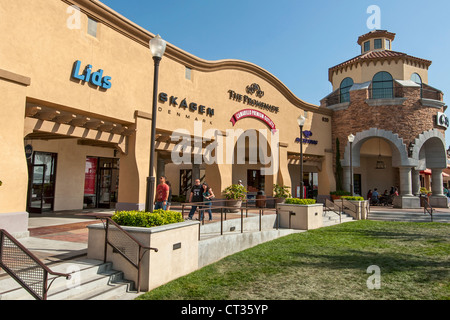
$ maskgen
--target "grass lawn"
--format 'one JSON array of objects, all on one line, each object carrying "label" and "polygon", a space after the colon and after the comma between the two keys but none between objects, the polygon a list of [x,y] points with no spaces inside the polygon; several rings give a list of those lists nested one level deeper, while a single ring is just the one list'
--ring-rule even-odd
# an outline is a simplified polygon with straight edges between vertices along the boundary
[{"label": "grass lawn", "polygon": [[[266,300],[333,300],[337,299],[352,300],[369,299],[396,300],[409,300],[413,299],[428,300],[450,299],[450,224],[437,223],[387,222],[369,221],[365,220],[328,227],[288,236],[266,243],[230,256],[142,295],[137,299],[150,300],[185,300]],[[368,289],[367,282],[373,283],[374,272],[367,273],[368,266],[377,265],[380,269],[380,289]]]}]

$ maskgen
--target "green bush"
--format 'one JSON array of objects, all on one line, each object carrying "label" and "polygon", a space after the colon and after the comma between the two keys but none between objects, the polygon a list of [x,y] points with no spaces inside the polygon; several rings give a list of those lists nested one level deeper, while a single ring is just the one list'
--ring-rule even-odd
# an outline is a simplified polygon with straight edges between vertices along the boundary
[{"label": "green bush", "polygon": [[229,186],[222,191],[227,200],[241,200],[245,199],[247,191],[247,189],[243,186],[236,184],[231,184],[233,185]]},{"label": "green bush", "polygon": [[292,198],[288,198],[285,200],[285,204],[291,204],[306,205],[315,204],[316,202],[316,200],[314,199],[306,199]]},{"label": "green bush", "polygon": [[112,216],[112,220],[118,224],[122,226],[144,227],[148,228],[152,227],[181,222],[184,221],[181,213],[174,211],[165,211],[161,209],[156,209],[153,213],[142,211],[123,211],[117,212]]},{"label": "green bush", "polygon": [[350,196],[351,194],[350,192],[342,190],[336,190],[338,191],[334,191],[330,192],[330,195],[343,196]]},{"label": "green bush", "polygon": [[364,201],[364,198],[359,196],[341,196],[341,199],[356,201]]}]

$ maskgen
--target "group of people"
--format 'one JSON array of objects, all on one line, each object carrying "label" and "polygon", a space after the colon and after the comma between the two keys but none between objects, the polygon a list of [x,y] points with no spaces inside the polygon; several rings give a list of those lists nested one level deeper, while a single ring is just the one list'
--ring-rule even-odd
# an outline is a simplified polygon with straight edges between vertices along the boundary
[{"label": "group of people", "polygon": [[398,196],[399,195],[398,191],[398,187],[391,187],[390,191],[388,192],[387,188],[381,196],[376,189],[378,188],[374,188],[374,191],[370,190],[368,191],[367,198],[371,203],[372,205],[376,205],[381,204],[388,205],[392,203],[392,200],[394,196]]},{"label": "group of people", "polygon": [[[188,219],[192,220],[194,214],[198,207],[200,212],[200,216],[199,220],[203,220],[204,211],[208,211],[209,216],[209,220],[212,220],[212,213],[211,208],[212,204],[211,200],[215,198],[215,196],[211,188],[205,183],[201,184],[199,179],[195,179],[195,185],[192,187],[189,199],[189,203],[194,203],[191,208]],[[172,193],[172,189],[169,181],[167,181],[165,176],[160,176],[160,182],[157,187],[156,190],[154,205],[154,210],[158,209],[169,210],[171,205]]]}]

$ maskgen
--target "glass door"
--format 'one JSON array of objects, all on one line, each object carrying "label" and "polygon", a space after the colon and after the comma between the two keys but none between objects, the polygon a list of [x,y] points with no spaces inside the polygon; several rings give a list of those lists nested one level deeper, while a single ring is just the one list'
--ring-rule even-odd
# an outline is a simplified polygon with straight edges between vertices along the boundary
[{"label": "glass door", "polygon": [[53,211],[55,189],[56,167],[56,154],[50,153],[34,152],[32,162],[29,166],[28,208],[26,209],[31,213],[41,213],[45,211]]},{"label": "glass door", "polygon": [[114,208],[117,202],[118,195],[119,175],[119,163],[117,159],[100,158],[99,163],[100,167],[98,169],[98,186],[97,191],[98,197],[97,208]]}]

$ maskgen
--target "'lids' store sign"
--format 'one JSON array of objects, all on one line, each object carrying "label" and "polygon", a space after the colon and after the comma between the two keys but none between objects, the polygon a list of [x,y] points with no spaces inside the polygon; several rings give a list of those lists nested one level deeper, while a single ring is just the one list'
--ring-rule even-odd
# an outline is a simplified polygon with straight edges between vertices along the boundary
[{"label": "'lids' store sign", "polygon": [[72,72],[72,78],[86,82],[88,82],[95,86],[100,87],[104,89],[108,89],[111,88],[111,76],[103,76],[103,72],[102,68],[95,72],[92,72],[92,65],[87,65],[84,70],[84,71],[80,73],[81,67],[81,61],[77,60],[74,64]]}]

